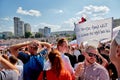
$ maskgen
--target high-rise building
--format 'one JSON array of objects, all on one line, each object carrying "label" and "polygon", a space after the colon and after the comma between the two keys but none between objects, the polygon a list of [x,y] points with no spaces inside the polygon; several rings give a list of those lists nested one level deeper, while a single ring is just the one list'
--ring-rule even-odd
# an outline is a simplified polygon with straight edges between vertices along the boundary
[{"label": "high-rise building", "polygon": [[14,36],[18,36],[18,24],[20,20],[20,18],[16,17],[14,17]]},{"label": "high-rise building", "polygon": [[24,32],[31,32],[31,27],[29,23],[25,23],[24,26]]},{"label": "high-rise building", "polygon": [[40,32],[43,36],[44,34],[44,29],[40,28],[39,29],[39,34]]},{"label": "high-rise building", "polygon": [[20,37],[24,36],[25,32],[24,34],[24,22],[23,21],[19,21],[18,25],[19,23],[18,28],[18,36]]},{"label": "high-rise building", "polygon": [[44,36],[46,37],[50,37],[51,32],[51,28],[45,27],[44,28]]},{"label": "high-rise building", "polygon": [[19,20],[21,19],[17,17],[14,17],[14,33],[15,37],[23,37],[24,35],[24,22]]},{"label": "high-rise building", "polygon": [[51,33],[51,28],[45,27],[42,29],[43,28],[39,28],[39,33],[40,33],[46,37],[50,37]]}]

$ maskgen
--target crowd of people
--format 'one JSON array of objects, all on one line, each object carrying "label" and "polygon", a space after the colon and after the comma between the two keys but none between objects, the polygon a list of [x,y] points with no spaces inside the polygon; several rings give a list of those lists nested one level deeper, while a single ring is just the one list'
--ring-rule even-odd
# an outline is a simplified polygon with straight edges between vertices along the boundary
[{"label": "crowd of people", "polygon": [[78,46],[73,46],[69,45],[67,39],[63,38],[60,38],[57,43],[56,47],[51,46],[51,44],[47,42],[42,42],[38,40],[27,41],[22,43],[15,44],[9,47],[9,49],[7,53],[5,54],[0,54],[0,80],[120,80],[120,62],[119,64],[120,58],[120,30],[113,40],[112,41],[105,43],[101,43],[96,47],[93,45],[89,45],[89,43],[85,45],[84,46],[84,42],[82,43]]}]

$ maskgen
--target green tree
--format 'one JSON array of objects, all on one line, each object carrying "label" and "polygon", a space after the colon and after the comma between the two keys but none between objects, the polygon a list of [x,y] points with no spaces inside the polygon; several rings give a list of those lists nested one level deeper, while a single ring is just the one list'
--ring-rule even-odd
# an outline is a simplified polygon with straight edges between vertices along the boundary
[{"label": "green tree", "polygon": [[70,34],[65,34],[66,37],[70,37]]},{"label": "green tree", "polygon": [[76,38],[76,34],[71,35],[73,36],[73,39],[71,40],[75,40]]},{"label": "green tree", "polygon": [[35,35],[35,38],[38,38],[43,37],[43,34],[39,32],[38,31]]},{"label": "green tree", "polygon": [[5,35],[3,33],[2,39],[5,39]]},{"label": "green tree", "polygon": [[56,37],[60,37],[58,36],[60,35],[56,34],[55,33]]},{"label": "green tree", "polygon": [[33,35],[32,34],[31,32],[25,32],[25,38],[29,38]]}]

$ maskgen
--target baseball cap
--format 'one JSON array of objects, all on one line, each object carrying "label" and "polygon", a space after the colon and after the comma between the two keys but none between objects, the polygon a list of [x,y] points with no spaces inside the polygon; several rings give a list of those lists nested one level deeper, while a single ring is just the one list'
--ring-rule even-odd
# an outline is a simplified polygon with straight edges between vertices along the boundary
[{"label": "baseball cap", "polygon": [[120,44],[120,29],[114,39],[117,43],[119,46]]}]

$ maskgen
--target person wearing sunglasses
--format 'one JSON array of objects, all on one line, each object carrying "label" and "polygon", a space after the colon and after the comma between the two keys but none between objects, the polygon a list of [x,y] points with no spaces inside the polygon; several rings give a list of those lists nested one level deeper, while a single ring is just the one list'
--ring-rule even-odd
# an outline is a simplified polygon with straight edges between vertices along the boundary
[{"label": "person wearing sunglasses", "polygon": [[91,45],[88,45],[83,51],[82,49],[82,53],[85,57],[85,58],[84,62],[81,62],[76,65],[75,70],[75,75],[77,79],[78,80],[110,80],[108,72],[105,68],[106,67],[104,67],[96,62],[96,58],[98,55],[98,53],[97,48]]}]

